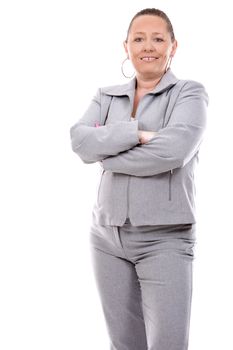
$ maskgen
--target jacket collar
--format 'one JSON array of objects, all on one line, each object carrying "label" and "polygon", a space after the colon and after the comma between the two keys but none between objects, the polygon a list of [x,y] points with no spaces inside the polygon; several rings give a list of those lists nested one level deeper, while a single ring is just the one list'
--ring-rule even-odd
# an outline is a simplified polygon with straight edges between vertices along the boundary
[{"label": "jacket collar", "polygon": [[[111,86],[103,88],[102,87],[102,92],[108,95],[115,96],[122,96],[127,95],[131,98],[134,94],[135,89],[136,85],[136,77],[132,78],[128,83],[124,84]],[[159,93],[165,90],[174,85],[178,82],[178,78],[174,75],[170,68],[165,72],[165,73],[159,82],[156,86],[150,93],[155,94]]]}]

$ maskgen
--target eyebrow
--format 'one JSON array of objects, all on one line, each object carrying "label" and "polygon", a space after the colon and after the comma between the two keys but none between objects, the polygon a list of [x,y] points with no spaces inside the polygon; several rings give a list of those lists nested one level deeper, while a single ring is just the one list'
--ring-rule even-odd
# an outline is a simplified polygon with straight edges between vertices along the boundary
[{"label": "eyebrow", "polygon": [[[135,32],[137,33],[133,33],[136,34],[147,34],[144,32]],[[163,33],[156,32],[151,33],[154,34],[161,34]]]}]

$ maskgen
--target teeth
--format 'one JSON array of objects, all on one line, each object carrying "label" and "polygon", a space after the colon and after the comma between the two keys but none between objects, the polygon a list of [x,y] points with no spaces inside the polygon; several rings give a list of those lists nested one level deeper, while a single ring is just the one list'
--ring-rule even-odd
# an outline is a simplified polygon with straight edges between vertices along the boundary
[{"label": "teeth", "polygon": [[143,57],[142,60],[145,61],[151,61],[156,60],[156,57]]}]

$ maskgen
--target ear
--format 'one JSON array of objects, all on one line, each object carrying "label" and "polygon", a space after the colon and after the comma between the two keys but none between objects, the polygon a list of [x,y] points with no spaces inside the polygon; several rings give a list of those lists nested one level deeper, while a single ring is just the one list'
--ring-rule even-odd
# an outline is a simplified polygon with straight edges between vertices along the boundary
[{"label": "ear", "polygon": [[129,57],[128,52],[127,43],[125,39],[123,42],[123,44],[124,48],[128,58],[128,55]]},{"label": "ear", "polygon": [[177,40],[175,40],[172,45],[172,48],[170,56],[173,57],[175,55],[177,48],[178,44]]}]

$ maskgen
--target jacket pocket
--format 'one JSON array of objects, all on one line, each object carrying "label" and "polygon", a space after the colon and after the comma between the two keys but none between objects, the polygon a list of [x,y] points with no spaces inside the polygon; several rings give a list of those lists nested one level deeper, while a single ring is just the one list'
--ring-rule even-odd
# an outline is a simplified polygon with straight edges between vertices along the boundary
[{"label": "jacket pocket", "polygon": [[172,178],[173,170],[172,168],[169,172],[169,201],[173,200],[172,199]]}]

